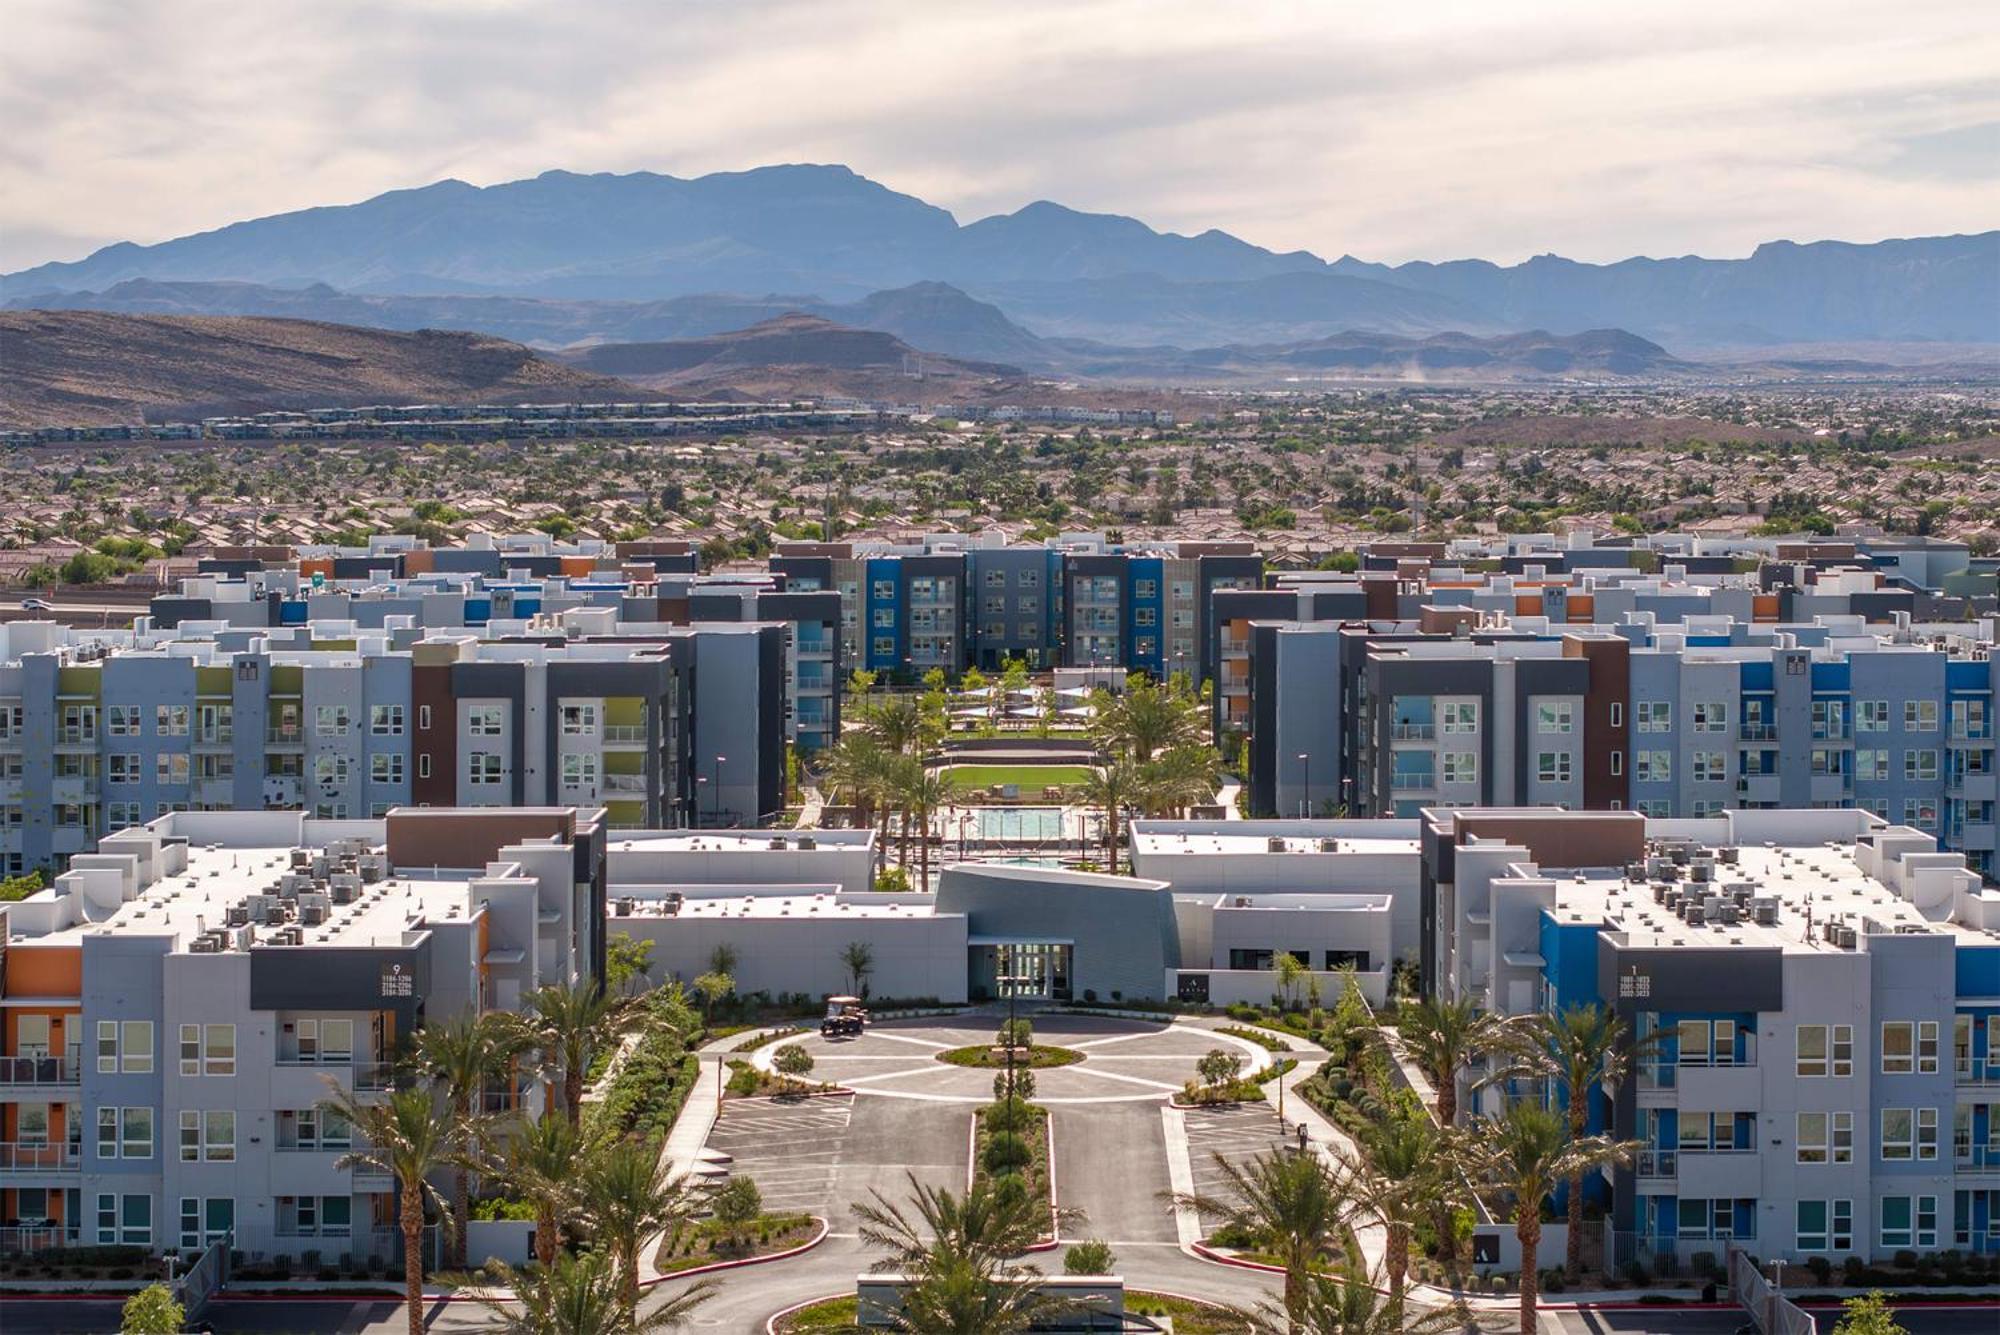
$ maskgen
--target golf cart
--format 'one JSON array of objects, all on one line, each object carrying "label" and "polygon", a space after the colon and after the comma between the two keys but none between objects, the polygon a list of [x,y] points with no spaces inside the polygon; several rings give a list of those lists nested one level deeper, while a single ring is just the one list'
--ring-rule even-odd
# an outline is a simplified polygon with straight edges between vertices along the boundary
[{"label": "golf cart", "polygon": [[868,1013],[859,997],[844,995],[827,997],[827,1010],[820,1027],[822,1037],[860,1037],[868,1018]]}]

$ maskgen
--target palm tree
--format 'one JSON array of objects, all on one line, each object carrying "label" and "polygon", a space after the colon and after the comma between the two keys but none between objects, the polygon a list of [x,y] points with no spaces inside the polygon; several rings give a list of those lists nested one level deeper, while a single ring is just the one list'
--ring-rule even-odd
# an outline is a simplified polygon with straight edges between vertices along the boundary
[{"label": "palm tree", "polygon": [[1470,999],[1427,998],[1399,1010],[1397,1032],[1405,1053],[1421,1069],[1436,1090],[1436,1109],[1440,1123],[1449,1128],[1457,1119],[1457,1076],[1483,1051],[1511,1049],[1520,1027],[1513,1019],[1479,1011]]},{"label": "palm tree", "polygon": [[[1535,1015],[1518,1050],[1518,1060],[1502,1077],[1523,1076],[1548,1078],[1561,1086],[1565,1100],[1570,1139],[1584,1140],[1593,1096],[1600,1089],[1607,1093],[1630,1075],[1635,1054],[1665,1034],[1663,1030],[1643,1041],[1631,1042],[1625,1025],[1614,1013],[1593,1003],[1566,1008],[1561,1013]],[[1582,1264],[1583,1169],[1574,1170],[1566,1186],[1568,1231],[1566,1269],[1572,1282],[1580,1276]]]},{"label": "palm tree", "polygon": [[841,962],[850,980],[850,988],[853,993],[859,994],[867,977],[873,972],[873,955],[872,946],[865,942],[856,940],[848,943],[841,952]]},{"label": "palm tree", "polygon": [[938,809],[948,804],[951,796],[950,787],[940,774],[934,771],[920,770],[905,795],[913,808],[919,841],[920,873],[919,887],[928,892],[932,838],[932,821]]},{"label": "palm tree", "polygon": [[600,1245],[615,1261],[619,1287],[627,1313],[635,1310],[638,1297],[639,1260],[642,1247],[650,1239],[693,1218],[705,1202],[707,1190],[683,1176],[675,1176],[653,1142],[641,1140],[617,1140],[602,1147],[586,1162],[581,1176],[582,1216]]},{"label": "palm tree", "polygon": [[1257,1335],[1452,1335],[1478,1326],[1478,1319],[1462,1301],[1451,1307],[1411,1314],[1404,1311],[1399,1297],[1382,1302],[1358,1259],[1348,1258],[1338,1277],[1316,1277],[1307,1290],[1300,1314],[1295,1318],[1283,1308],[1267,1304],[1248,1316]]},{"label": "palm tree", "polygon": [[1218,1152],[1213,1157],[1230,1194],[1223,1197],[1176,1193],[1175,1205],[1219,1216],[1229,1225],[1268,1238],[1284,1267],[1284,1309],[1294,1323],[1303,1322],[1310,1281],[1324,1254],[1339,1242],[1345,1218],[1353,1206],[1353,1189],[1348,1173],[1317,1156],[1273,1151],[1238,1164]]},{"label": "palm tree", "polygon": [[582,1093],[585,1077],[598,1051],[615,1037],[619,1024],[632,1012],[634,1002],[587,981],[575,984],[551,984],[534,990],[526,999],[525,1023],[545,1067],[556,1082],[563,1111],[574,1128],[580,1126]]},{"label": "palm tree", "polygon": [[535,1242],[537,1260],[544,1268],[553,1264],[559,1252],[564,1223],[574,1212],[580,1199],[579,1174],[592,1148],[590,1140],[564,1117],[547,1111],[538,1119],[518,1123],[498,1147],[498,1173],[516,1193],[536,1203],[537,1219]]},{"label": "palm tree", "polygon": [[714,1281],[700,1281],[665,1303],[636,1316],[623,1306],[612,1261],[600,1253],[585,1253],[580,1256],[561,1255],[536,1270],[519,1271],[503,1263],[493,1263],[480,1275],[463,1278],[471,1299],[487,1311],[491,1322],[483,1328],[495,1335],[648,1335],[682,1328],[690,1312],[713,1295]]},{"label": "palm tree", "polygon": [[396,1183],[404,1257],[405,1294],[410,1335],[423,1335],[422,1240],[426,1202],[436,1206],[449,1227],[451,1214],[428,1179],[431,1174],[457,1161],[465,1140],[465,1126],[451,1110],[438,1108],[427,1090],[407,1089],[395,1092],[382,1101],[359,1101],[354,1094],[328,1081],[332,1092],[327,1105],[349,1124],[361,1143],[335,1162],[338,1169],[361,1167],[388,1175]]},{"label": "palm tree", "polygon": [[910,1211],[872,1190],[872,1201],[855,1205],[862,1240],[883,1252],[871,1269],[904,1275],[899,1311],[866,1314],[886,1318],[893,1329],[916,1335],[1016,1335],[1068,1306],[1038,1291],[1039,1268],[1011,1260],[1036,1242],[1047,1222],[1046,1207],[1011,1178],[999,1183],[981,1180],[962,1196],[921,1183],[912,1172]]},{"label": "palm tree", "polygon": [[1142,676],[1132,679],[1121,697],[1098,696],[1093,732],[1100,745],[1110,753],[1126,755],[1143,765],[1163,750],[1199,744],[1202,735],[1198,708],[1175,683],[1160,687]]},{"label": "palm tree", "polygon": [[[1355,1133],[1365,1166],[1349,1179],[1359,1211],[1380,1217],[1387,1231],[1384,1264],[1390,1312],[1401,1308],[1415,1227],[1423,1218],[1446,1219],[1470,1196],[1461,1171],[1446,1153],[1445,1139],[1419,1108],[1403,1113],[1390,1109]],[[1439,1235],[1449,1238],[1448,1226]]]},{"label": "palm tree", "polygon": [[1473,1175],[1512,1201],[1517,1236],[1521,1251],[1519,1326],[1520,1335],[1535,1335],[1539,1272],[1538,1261],[1542,1205],[1559,1182],[1627,1159],[1639,1147],[1637,1142],[1615,1142],[1603,1135],[1571,1139],[1564,1117],[1527,1101],[1514,1101],[1496,1118],[1483,1119],[1461,1138],[1466,1159],[1473,1166]]},{"label": "palm tree", "polygon": [[[527,1038],[515,1016],[508,1012],[477,1012],[469,1009],[456,1016],[426,1025],[417,1032],[414,1056],[419,1073],[448,1091],[453,1114],[469,1131],[483,1113],[482,1100],[487,1085],[510,1076],[514,1059],[526,1048]],[[451,1248],[451,1265],[465,1268],[471,1162],[463,1157],[453,1167],[451,1210],[454,1226]]]},{"label": "palm tree", "polygon": [[1191,806],[1212,802],[1220,779],[1220,761],[1213,749],[1202,745],[1180,745],[1161,752],[1139,767],[1141,804],[1149,815],[1179,817]]},{"label": "palm tree", "polygon": [[1115,759],[1106,765],[1093,770],[1083,786],[1082,795],[1087,804],[1099,808],[1104,814],[1104,838],[1107,866],[1114,875],[1118,869],[1119,828],[1122,810],[1133,801],[1137,791],[1137,773],[1124,760]]}]

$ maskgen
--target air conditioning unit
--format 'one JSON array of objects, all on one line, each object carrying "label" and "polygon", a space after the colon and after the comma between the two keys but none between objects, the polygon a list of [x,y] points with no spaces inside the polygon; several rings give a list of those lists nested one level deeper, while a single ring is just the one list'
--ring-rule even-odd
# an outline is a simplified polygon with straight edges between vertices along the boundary
[{"label": "air conditioning unit", "polygon": [[323,924],[327,917],[327,908],[317,904],[303,906],[300,915],[300,921],[305,926],[317,926]]}]

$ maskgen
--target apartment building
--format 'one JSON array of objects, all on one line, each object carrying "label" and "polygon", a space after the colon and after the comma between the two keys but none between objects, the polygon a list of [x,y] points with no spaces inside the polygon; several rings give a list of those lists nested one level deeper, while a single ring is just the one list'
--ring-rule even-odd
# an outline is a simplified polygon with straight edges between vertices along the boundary
[{"label": "apartment building", "polygon": [[1709,816],[1728,809],[1854,807],[1933,834],[1989,878],[1996,872],[1995,714],[2000,688],[1994,625],[1874,628],[1851,616],[1776,627],[1698,616],[1665,628],[1640,615],[1619,624],[1583,628],[1520,616],[1505,630],[1428,631],[1397,622],[1391,630],[1333,623],[1253,622],[1247,629],[1248,786],[1253,810],[1297,815],[1342,806],[1352,815],[1409,817],[1428,806],[1555,805],[1587,809],[1629,809],[1660,818]]},{"label": "apartment building", "polygon": [[[191,1250],[229,1233],[246,1252],[364,1259],[398,1254],[393,1182],[383,1174],[338,1166],[355,1136],[326,1102],[329,1085],[364,1099],[391,1087],[390,1064],[425,1019],[517,1007],[533,987],[602,978],[605,835],[601,815],[567,808],[397,812],[384,820],[322,820],[300,812],[179,812],[107,836],[45,890],[0,910],[0,1252],[102,1244]],[[540,1089],[519,1077],[480,1093],[489,1110],[535,1105]]]},{"label": "apartment building", "polygon": [[[1739,1242],[1769,1260],[1888,1258],[1899,1252],[2000,1252],[2000,896],[1930,835],[1854,810],[1729,811],[1706,819],[1648,819],[1635,813],[1433,809],[1422,817],[1426,985],[1500,1013],[1525,1014],[1594,1003],[1613,1009],[1646,1044],[1633,1078],[1593,1097],[1592,1124],[1643,1144],[1634,1161],[1590,1188],[1608,1199],[1614,1259],[1668,1272]],[[1472,1115],[1491,1110],[1504,1094],[1469,1075],[1464,1092]]]},{"label": "apartment building", "polygon": [[[761,824],[783,806],[787,729],[796,723],[784,690],[797,652],[785,624],[761,622],[661,628],[640,637],[431,635],[323,623],[258,632],[187,622],[170,632],[74,632],[48,622],[0,626],[0,872],[63,866],[103,835],[182,810],[303,810],[322,820],[377,818],[395,806],[601,805],[615,828]],[[599,609],[604,628],[614,627],[612,609]]]}]

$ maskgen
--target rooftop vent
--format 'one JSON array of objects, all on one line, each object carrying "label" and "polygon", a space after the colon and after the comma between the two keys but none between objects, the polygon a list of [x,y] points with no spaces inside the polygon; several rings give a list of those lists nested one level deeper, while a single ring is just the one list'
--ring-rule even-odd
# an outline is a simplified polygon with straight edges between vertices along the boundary
[{"label": "rooftop vent", "polygon": [[1267,838],[1267,851],[1273,853],[1283,853],[1287,851],[1287,841],[1281,836],[1274,835]]}]

